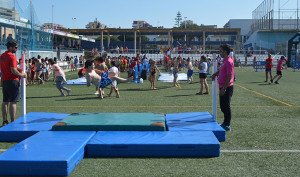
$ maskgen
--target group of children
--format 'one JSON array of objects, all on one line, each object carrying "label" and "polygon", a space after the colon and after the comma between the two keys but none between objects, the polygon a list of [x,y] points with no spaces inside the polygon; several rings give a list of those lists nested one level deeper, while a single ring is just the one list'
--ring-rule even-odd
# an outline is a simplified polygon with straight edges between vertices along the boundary
[{"label": "group of children", "polygon": [[[45,59],[38,55],[38,57],[37,58],[33,57],[32,58],[28,60],[26,59],[25,61],[27,78],[26,81],[27,84],[34,84],[36,80],[37,84],[44,84],[44,82],[49,80],[50,68],[50,66],[48,62],[48,58],[46,57]],[[20,67],[21,61],[21,59],[19,62],[19,68],[22,68]]]},{"label": "group of children", "polygon": [[265,82],[268,82],[268,74],[270,77],[270,81],[272,84],[273,82],[277,77],[277,80],[273,83],[277,84],[279,84],[279,82],[278,82],[282,77],[282,71],[284,68],[284,63],[288,62],[286,61],[288,60],[284,57],[286,56],[280,56],[282,57],[278,60],[276,69],[277,73],[276,71],[276,76],[272,77],[272,71],[273,63],[273,59],[271,54],[268,54],[268,58],[266,60],[266,69],[265,67],[266,78]]}]

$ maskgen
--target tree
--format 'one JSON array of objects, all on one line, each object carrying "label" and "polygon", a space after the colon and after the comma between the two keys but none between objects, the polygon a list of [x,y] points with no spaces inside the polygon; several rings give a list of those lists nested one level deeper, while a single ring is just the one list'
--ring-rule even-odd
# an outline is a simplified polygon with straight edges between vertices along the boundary
[{"label": "tree", "polygon": [[180,26],[182,19],[181,17],[183,16],[181,15],[180,11],[178,11],[175,19],[175,25],[176,27],[180,27]]},{"label": "tree", "polygon": [[[115,36],[110,36],[110,41],[121,41]],[[108,41],[108,37],[107,36],[103,36],[103,41]],[[98,41],[101,41],[101,36],[99,36],[99,37],[94,40]]]},{"label": "tree", "polygon": [[[134,35],[125,35],[125,41],[134,41]],[[149,38],[147,36],[143,35],[141,37],[142,42],[143,41],[149,41]],[[121,41],[124,41],[124,35],[121,35],[117,38]],[[139,40],[139,36],[137,36],[137,42]]]}]

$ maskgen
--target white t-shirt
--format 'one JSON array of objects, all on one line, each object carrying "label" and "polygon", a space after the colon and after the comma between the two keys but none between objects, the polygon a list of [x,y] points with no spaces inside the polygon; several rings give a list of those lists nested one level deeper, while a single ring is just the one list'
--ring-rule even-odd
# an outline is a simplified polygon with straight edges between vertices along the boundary
[{"label": "white t-shirt", "polygon": [[199,71],[199,73],[207,73],[207,62],[203,62],[199,64],[202,66],[202,70]]},{"label": "white t-shirt", "polygon": [[[114,67],[110,68],[110,71],[114,71],[115,72],[115,76],[119,76],[118,75],[119,72],[117,67],[113,66]],[[117,87],[117,82],[115,79],[112,83],[111,87]]]},{"label": "white t-shirt", "polygon": [[115,76],[119,76],[118,75],[119,72],[117,67],[113,66],[114,67],[110,68],[110,71],[114,71],[115,72]]}]

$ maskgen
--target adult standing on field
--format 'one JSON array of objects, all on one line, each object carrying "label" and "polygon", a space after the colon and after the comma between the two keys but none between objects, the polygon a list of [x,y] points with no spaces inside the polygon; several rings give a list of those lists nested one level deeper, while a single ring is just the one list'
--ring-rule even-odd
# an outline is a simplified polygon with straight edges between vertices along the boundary
[{"label": "adult standing on field", "polygon": [[224,130],[229,131],[230,131],[231,115],[231,108],[230,104],[231,102],[231,98],[233,94],[234,71],[234,64],[232,59],[230,55],[230,45],[225,44],[220,46],[220,55],[223,59],[223,62],[221,66],[220,70],[213,74],[212,79],[213,80],[218,76],[219,76],[218,80],[219,86],[219,90],[220,108],[224,115],[224,120],[221,126]]},{"label": "adult standing on field", "polygon": [[266,78],[265,82],[268,82],[268,72],[270,76],[270,78],[271,83],[273,83],[272,76],[272,71],[273,59],[271,54],[268,54],[268,58],[266,60],[266,69],[265,70],[266,74]]},{"label": "adult standing on field", "polygon": [[17,42],[12,40],[12,41],[7,42],[7,51],[0,56],[0,63],[2,78],[2,84],[3,88],[2,89],[3,95],[2,112],[3,122],[3,126],[7,125],[9,122],[8,123],[7,118],[8,110],[9,110],[11,122],[15,121],[16,109],[16,103],[19,102],[20,98],[20,90],[19,77],[23,77],[26,78],[26,73],[22,73],[18,71],[17,64],[17,59],[15,55],[13,54],[17,52],[18,47],[18,43]]}]

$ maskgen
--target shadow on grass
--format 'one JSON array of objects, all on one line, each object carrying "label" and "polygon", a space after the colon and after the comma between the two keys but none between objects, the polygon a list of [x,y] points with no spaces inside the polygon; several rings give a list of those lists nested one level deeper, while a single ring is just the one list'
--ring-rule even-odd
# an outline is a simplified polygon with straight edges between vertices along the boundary
[{"label": "shadow on grass", "polygon": [[263,83],[264,81],[260,82],[246,82],[249,83]]},{"label": "shadow on grass", "polygon": [[163,96],[166,97],[183,97],[194,96],[192,95],[173,95],[169,96]]},{"label": "shadow on grass", "polygon": [[68,97],[71,97],[69,96],[67,97],[63,97],[67,99],[59,100],[55,100],[58,101],[70,101],[75,100],[73,101],[87,100],[92,100],[99,99],[99,97],[98,96],[92,97],[84,97],[80,98],[68,99]]},{"label": "shadow on grass", "polygon": [[[26,99],[32,99],[47,98],[58,98],[62,97],[63,98],[62,96],[58,95],[54,96],[49,96],[35,97],[26,97]],[[87,94],[73,95],[72,94],[66,97],[78,96],[89,95],[94,95],[92,94]]]},{"label": "shadow on grass", "polygon": [[274,85],[270,83],[264,83],[262,84],[258,84],[259,86],[270,85]]}]

